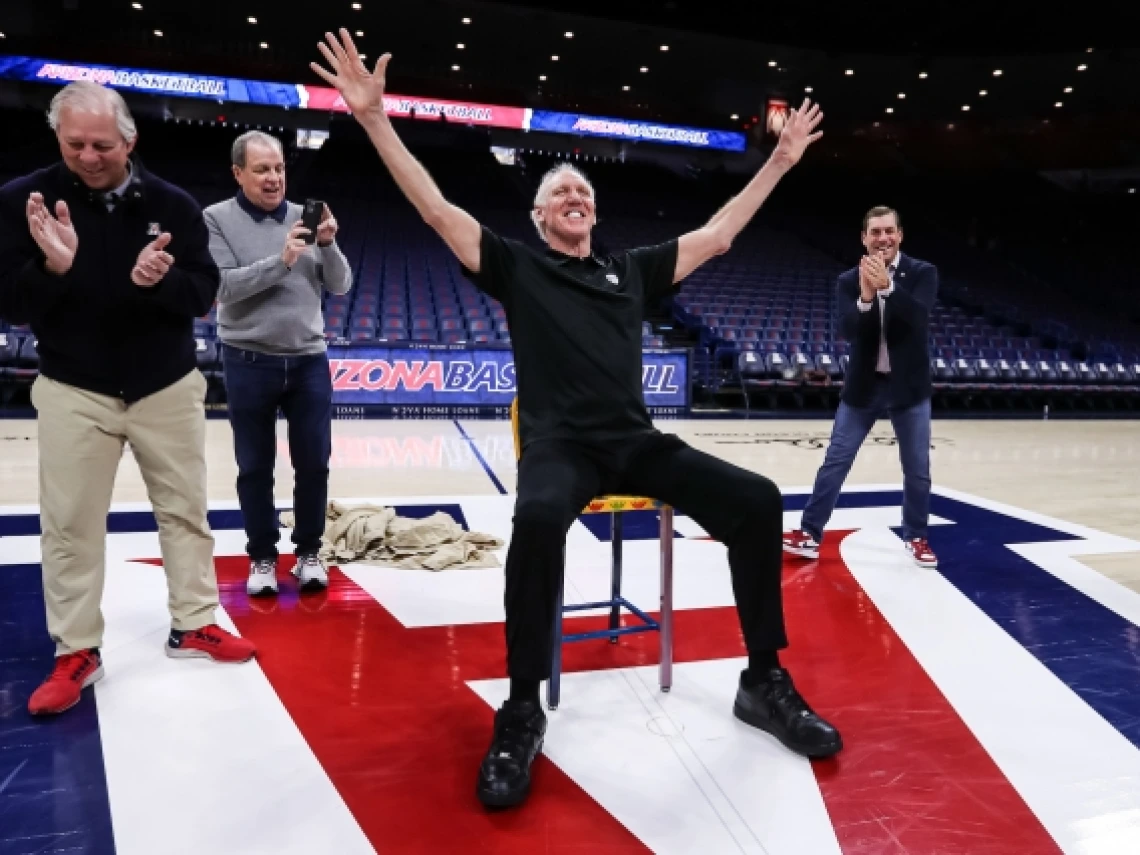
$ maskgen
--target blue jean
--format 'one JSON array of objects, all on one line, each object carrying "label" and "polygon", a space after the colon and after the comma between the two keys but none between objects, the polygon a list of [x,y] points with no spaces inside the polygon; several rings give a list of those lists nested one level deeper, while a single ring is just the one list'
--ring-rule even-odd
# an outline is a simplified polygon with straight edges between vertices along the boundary
[{"label": "blue jean", "polygon": [[859,409],[840,402],[824,462],[817,475],[812,494],[804,511],[800,528],[821,543],[823,531],[834,509],[842,487],[859,450],[876,421],[885,415],[889,415],[897,438],[904,478],[902,513],[903,535],[906,540],[927,537],[931,484],[930,469],[931,401],[927,399],[909,408],[901,409],[891,408],[889,401],[889,383],[885,377],[879,377],[871,406]]},{"label": "blue jean", "polygon": [[276,560],[280,534],[274,498],[274,469],[276,454],[276,422],[279,409],[287,420],[289,449],[295,476],[294,503],[295,526],[292,537],[297,555],[318,552],[325,523],[331,441],[332,387],[328,355],[273,356],[223,345],[223,368],[238,468],[237,491],[247,537],[247,553],[252,560]]}]

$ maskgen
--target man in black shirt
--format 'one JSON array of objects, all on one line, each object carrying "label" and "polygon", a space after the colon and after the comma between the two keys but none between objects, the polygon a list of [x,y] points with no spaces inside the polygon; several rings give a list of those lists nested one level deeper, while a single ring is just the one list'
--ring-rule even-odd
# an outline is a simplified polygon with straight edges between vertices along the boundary
[{"label": "man in black shirt", "polygon": [[454,252],[477,285],[504,305],[510,322],[517,375],[522,450],[514,524],[506,570],[505,611],[510,697],[496,714],[493,739],[477,778],[477,795],[489,807],[522,803],[529,791],[531,764],[541,747],[547,723],[539,701],[539,683],[550,675],[554,613],[562,580],[565,534],[589,499],[605,492],[626,492],[658,498],[690,516],[728,549],[733,586],[749,660],[733,706],[737,717],[776,736],[786,746],[809,757],[828,757],[842,748],[839,733],[810,709],[779,662],[777,651],[787,645],[781,601],[782,497],[773,482],[703,453],[655,430],[644,405],[641,377],[641,324],[646,303],[668,294],[700,264],[727,250],[782,176],[817,138],[821,112],[807,103],[791,115],[774,154],[748,186],[703,227],[662,245],[599,257],[591,252],[590,238],[595,219],[594,190],[578,171],[564,164],[546,175],[539,186],[531,217],[547,245],[545,253],[497,236],[444,198],[428,174],[403,146],[385,115],[382,102],[388,54],[368,73],[346,30],[318,46],[334,72],[312,63],[313,70],[338,89],[405,195]]}]

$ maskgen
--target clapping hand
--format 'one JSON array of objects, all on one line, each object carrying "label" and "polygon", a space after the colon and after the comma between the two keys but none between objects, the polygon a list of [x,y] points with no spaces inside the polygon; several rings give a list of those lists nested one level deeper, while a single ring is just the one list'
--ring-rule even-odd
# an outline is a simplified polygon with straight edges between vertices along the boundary
[{"label": "clapping hand", "polygon": [[870,303],[877,292],[889,289],[890,285],[890,280],[885,263],[880,255],[868,255],[861,258],[859,267],[860,271],[859,275],[861,296],[864,303]]},{"label": "clapping hand", "polygon": [[155,286],[163,279],[174,263],[174,257],[165,251],[172,238],[171,233],[164,232],[142,249],[131,273],[131,281],[139,287],[150,288]]},{"label": "clapping hand", "polygon": [[61,200],[56,203],[54,216],[44,203],[42,193],[34,192],[29,197],[26,208],[27,219],[31,235],[45,256],[45,270],[58,276],[68,272],[73,264],[78,245],[78,237],[70,216],[67,204]]}]

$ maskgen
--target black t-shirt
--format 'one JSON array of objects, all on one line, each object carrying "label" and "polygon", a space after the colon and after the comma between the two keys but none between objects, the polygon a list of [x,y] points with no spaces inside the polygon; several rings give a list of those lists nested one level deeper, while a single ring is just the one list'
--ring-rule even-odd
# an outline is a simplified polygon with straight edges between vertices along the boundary
[{"label": "black t-shirt", "polygon": [[483,228],[479,273],[464,272],[482,290],[503,304],[510,326],[517,378],[520,432],[523,446],[540,439],[572,439],[595,444],[653,431],[652,423],[645,406],[642,385],[642,323],[646,304],[672,293],[678,248],[677,240],[602,257],[573,258],[551,249],[538,250]]}]

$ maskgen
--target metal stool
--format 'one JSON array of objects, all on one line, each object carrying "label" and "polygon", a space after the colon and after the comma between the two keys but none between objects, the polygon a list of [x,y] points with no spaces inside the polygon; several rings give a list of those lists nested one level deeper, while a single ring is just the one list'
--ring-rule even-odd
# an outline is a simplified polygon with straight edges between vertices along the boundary
[{"label": "metal stool", "polygon": [[[673,593],[673,508],[659,501],[644,497],[608,495],[595,498],[583,509],[582,514],[610,514],[612,523],[612,551],[611,594],[609,600],[566,606],[563,601],[564,585],[559,590],[553,633],[554,638],[551,675],[548,685],[548,707],[555,711],[560,703],[561,644],[609,637],[610,644],[616,644],[620,636],[639,632],[656,631],[660,634],[659,684],[663,692],[670,691],[672,680]],[[621,592],[623,529],[623,514],[632,511],[656,510],[660,512],[660,619],[655,620],[624,597]],[[610,608],[609,625],[607,629],[563,635],[563,618],[566,613],[601,608]],[[510,407],[516,462],[521,455],[516,398]],[[622,608],[638,619],[639,623],[629,626],[620,626]]]}]

